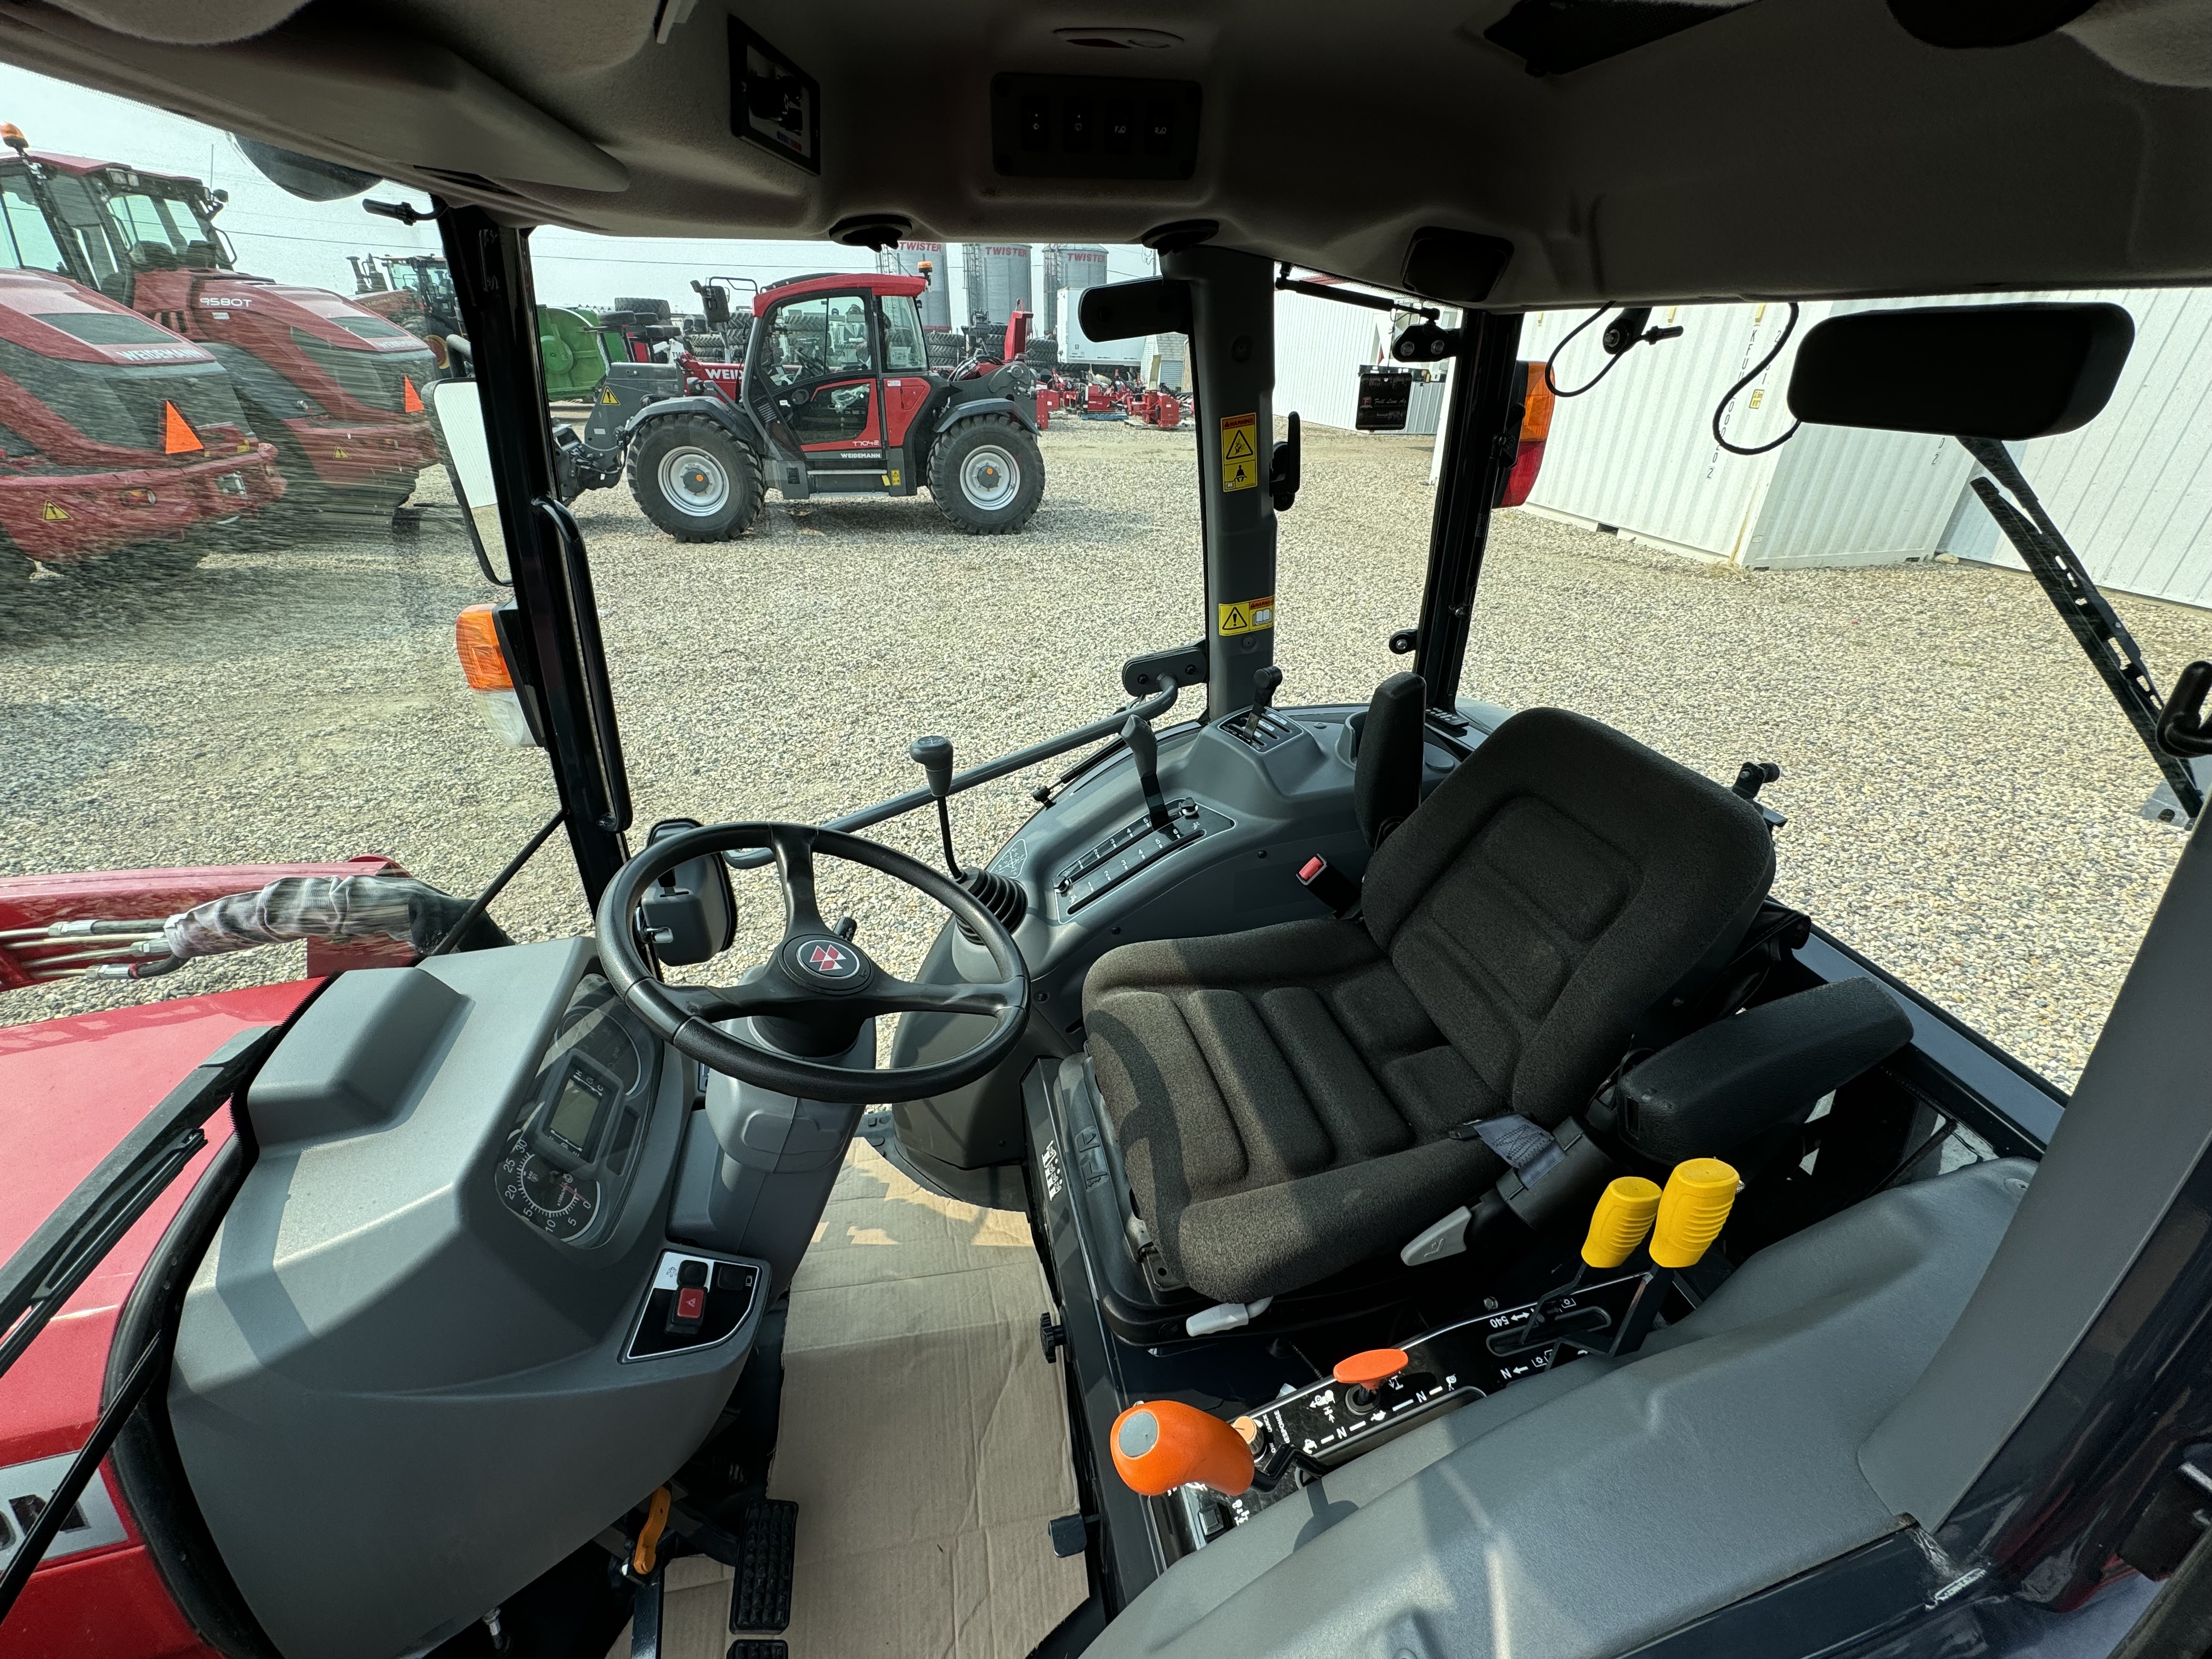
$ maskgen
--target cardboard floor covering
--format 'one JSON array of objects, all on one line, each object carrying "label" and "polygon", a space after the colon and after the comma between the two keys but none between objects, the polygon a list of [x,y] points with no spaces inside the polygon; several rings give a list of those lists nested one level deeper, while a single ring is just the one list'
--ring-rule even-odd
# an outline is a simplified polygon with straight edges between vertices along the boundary
[{"label": "cardboard floor covering", "polygon": [[[793,1622],[786,1635],[793,1659],[1021,1659],[1085,1596],[1084,1562],[1052,1555],[1047,1523],[1077,1509],[1060,1374],[1042,1357],[1036,1330],[1049,1298],[1023,1218],[948,1201],[922,1190],[857,1138],[794,1284],[786,1340],[781,1428],[770,1492],[799,1503]],[[661,1650],[666,1659],[721,1659],[728,1645],[729,1570],[694,1558],[674,1564],[668,1576]],[[627,1631],[609,1659],[629,1659]]]}]

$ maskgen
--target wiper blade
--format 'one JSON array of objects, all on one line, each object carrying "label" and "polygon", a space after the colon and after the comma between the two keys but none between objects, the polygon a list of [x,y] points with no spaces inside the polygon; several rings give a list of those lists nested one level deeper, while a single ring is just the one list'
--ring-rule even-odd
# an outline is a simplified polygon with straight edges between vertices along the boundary
[{"label": "wiper blade", "polygon": [[281,1027],[262,1025],[237,1032],[176,1085],[40,1225],[0,1270],[0,1376],[8,1370],[101,1260],[207,1142],[204,1123],[225,1103],[272,1045]]}]

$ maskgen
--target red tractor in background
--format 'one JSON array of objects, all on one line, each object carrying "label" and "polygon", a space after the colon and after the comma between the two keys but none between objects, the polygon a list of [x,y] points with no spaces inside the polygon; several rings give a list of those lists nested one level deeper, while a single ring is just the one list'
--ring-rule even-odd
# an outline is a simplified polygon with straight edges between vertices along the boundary
[{"label": "red tractor in background", "polygon": [[[421,390],[436,369],[431,349],[402,326],[329,292],[242,274],[214,219],[226,198],[192,177],[143,172],[111,162],[31,151],[21,132],[8,125],[0,135],[14,155],[0,160],[0,191],[35,212],[44,228],[36,258],[26,248],[22,263],[53,270],[204,347],[226,370],[256,433],[275,445],[295,504],[388,518],[414,490],[417,471],[438,459]],[[20,240],[27,227],[10,223]]]},{"label": "red tractor in background", "polygon": [[[203,548],[191,532],[261,511],[285,495],[274,448],[250,431],[229,377],[210,351],[61,276],[31,269],[0,270],[0,559],[27,572],[38,564],[66,570],[100,557],[100,568],[134,574],[175,568],[196,562]],[[0,180],[7,240],[0,244],[0,267],[24,258],[30,233],[20,221],[18,185]]]},{"label": "red tractor in background", "polygon": [[712,363],[672,345],[675,361],[611,364],[581,432],[556,426],[556,451],[564,500],[625,478],[645,515],[679,540],[709,541],[741,536],[755,520],[767,488],[793,501],[827,495],[915,495],[926,483],[945,518],[969,534],[1018,532],[1034,515],[1044,487],[1036,378],[1020,358],[1027,316],[1009,325],[1003,362],[973,357],[951,372],[930,369],[916,301],[927,279],[900,274],[832,273],[786,280],[758,292],[741,362]]},{"label": "red tractor in background", "polygon": [[404,329],[428,344],[441,371],[447,368],[445,342],[449,336],[465,335],[447,259],[434,255],[380,255],[347,256],[356,282],[354,303]]}]

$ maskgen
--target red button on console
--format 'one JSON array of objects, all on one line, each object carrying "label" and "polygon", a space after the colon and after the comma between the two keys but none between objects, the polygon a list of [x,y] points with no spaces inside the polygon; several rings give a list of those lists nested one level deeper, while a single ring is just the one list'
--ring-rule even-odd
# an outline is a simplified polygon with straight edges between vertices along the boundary
[{"label": "red button on console", "polygon": [[685,1322],[696,1322],[703,1319],[705,1290],[695,1287],[684,1287],[678,1290],[674,1318]]}]

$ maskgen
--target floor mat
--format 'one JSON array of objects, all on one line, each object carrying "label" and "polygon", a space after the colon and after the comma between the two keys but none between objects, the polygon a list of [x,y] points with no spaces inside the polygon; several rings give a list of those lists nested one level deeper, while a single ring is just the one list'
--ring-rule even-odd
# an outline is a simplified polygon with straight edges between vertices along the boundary
[{"label": "floor mat", "polygon": [[[1049,1301],[1024,1218],[951,1202],[922,1190],[857,1138],[793,1288],[786,1345],[782,1429],[769,1492],[799,1504],[790,1644],[791,1659],[1021,1659],[1085,1597],[1084,1561],[1053,1556],[1048,1522],[1078,1508],[1069,1457],[1061,1375],[1042,1358],[1036,1332]],[[728,1569],[689,1559],[671,1569],[662,1650],[668,1659],[723,1659],[731,1583]],[[627,1632],[609,1659],[628,1659]]]}]

